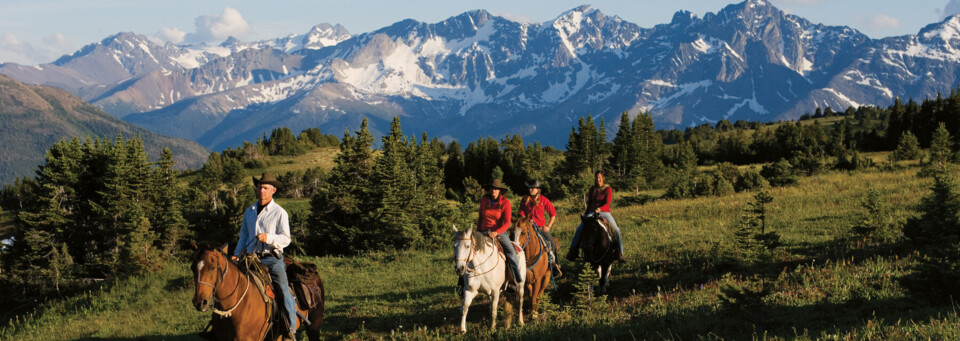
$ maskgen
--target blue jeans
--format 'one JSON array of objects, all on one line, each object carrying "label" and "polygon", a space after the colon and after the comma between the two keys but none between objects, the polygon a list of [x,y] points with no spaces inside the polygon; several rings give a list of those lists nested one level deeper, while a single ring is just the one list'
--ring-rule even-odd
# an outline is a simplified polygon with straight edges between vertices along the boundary
[{"label": "blue jeans", "polygon": [[[518,260],[516,251],[508,235],[506,234],[501,234],[497,237],[507,259],[507,264],[513,274],[516,281],[518,281],[522,278],[520,272],[518,264]],[[481,233],[487,234],[493,231],[482,231]]]},{"label": "blue jeans", "polygon": [[285,270],[285,265],[282,258],[270,257],[262,257],[261,262],[268,267],[271,275],[272,281],[274,285],[274,289],[282,293],[282,304],[287,314],[288,320],[290,323],[290,330],[295,332],[297,317],[296,303],[290,292],[288,279]]},{"label": "blue jeans", "polygon": [[[616,238],[621,255],[624,255],[622,239],[619,228],[616,222],[610,212],[600,212],[600,216],[604,218],[609,224],[613,229],[616,235]],[[582,228],[582,221],[576,231],[571,243],[570,249],[577,247],[579,240]],[[594,211],[586,214],[587,217],[594,217]]]}]

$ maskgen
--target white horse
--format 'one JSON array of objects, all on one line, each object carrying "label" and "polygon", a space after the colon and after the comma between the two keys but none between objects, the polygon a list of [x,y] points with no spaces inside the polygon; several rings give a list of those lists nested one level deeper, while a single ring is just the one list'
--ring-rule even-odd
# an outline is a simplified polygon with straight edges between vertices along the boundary
[{"label": "white horse", "polygon": [[[466,333],[466,320],[469,307],[472,301],[481,290],[491,297],[491,330],[496,330],[497,309],[501,292],[505,287],[507,266],[505,257],[502,253],[498,252],[497,241],[481,233],[474,233],[473,228],[463,231],[458,231],[454,225],[454,244],[455,266],[458,276],[463,277],[463,302],[461,312],[461,333]],[[521,277],[518,287],[519,306],[522,307],[523,288],[524,283]],[[520,273],[525,276],[525,262],[519,262],[521,269]],[[518,259],[526,259],[522,251],[518,255]],[[522,314],[519,322],[523,326]]]}]

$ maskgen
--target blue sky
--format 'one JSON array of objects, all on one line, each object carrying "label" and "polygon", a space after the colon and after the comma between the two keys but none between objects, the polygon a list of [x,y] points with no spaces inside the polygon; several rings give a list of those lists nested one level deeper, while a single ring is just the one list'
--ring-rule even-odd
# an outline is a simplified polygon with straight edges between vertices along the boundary
[{"label": "blue sky", "polygon": [[[740,1],[720,0],[545,0],[529,1],[507,0],[268,0],[243,0],[237,1],[207,0],[0,0],[0,62],[14,62],[31,65],[52,61],[64,54],[69,54],[83,46],[119,32],[133,32],[176,42],[207,41],[216,44],[230,35],[249,41],[303,33],[318,23],[341,24],[354,34],[368,32],[407,18],[434,23],[470,10],[481,9],[516,20],[539,22],[551,20],[566,11],[584,4],[592,5],[608,15],[615,15],[644,27],[669,22],[676,10],[688,10],[701,17],[708,12],[717,12],[725,6]],[[780,9],[818,23],[850,26],[874,38],[917,33],[922,26],[942,20],[947,15],[960,13],[960,0],[768,0]]]}]

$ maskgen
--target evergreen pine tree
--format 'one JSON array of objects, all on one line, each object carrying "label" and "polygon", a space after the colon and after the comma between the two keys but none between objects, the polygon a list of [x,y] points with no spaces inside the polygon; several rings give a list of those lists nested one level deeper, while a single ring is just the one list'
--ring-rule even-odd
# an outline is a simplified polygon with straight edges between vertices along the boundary
[{"label": "evergreen pine tree", "polygon": [[915,160],[919,158],[921,153],[919,143],[916,136],[909,130],[904,132],[900,138],[896,148],[889,156],[890,160],[894,161]]},{"label": "evergreen pine tree", "polygon": [[951,139],[950,134],[946,127],[945,123],[940,122],[931,139],[930,152],[930,161],[932,165],[941,168],[945,167],[950,158],[953,153],[952,148],[953,143]]},{"label": "evergreen pine tree", "polygon": [[903,231],[904,236],[914,241],[921,248],[931,250],[938,250],[960,242],[960,196],[956,182],[949,173],[941,171],[934,174],[935,181],[930,193],[922,199],[918,209],[919,216],[908,219]]}]

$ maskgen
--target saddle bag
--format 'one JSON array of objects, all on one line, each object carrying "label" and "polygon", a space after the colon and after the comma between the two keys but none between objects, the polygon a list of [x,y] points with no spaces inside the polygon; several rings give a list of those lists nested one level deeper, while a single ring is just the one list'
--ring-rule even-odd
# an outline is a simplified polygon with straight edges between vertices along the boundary
[{"label": "saddle bag", "polygon": [[322,293],[320,287],[322,281],[318,273],[316,265],[312,263],[296,261],[291,259],[287,265],[287,272],[290,284],[295,294],[298,305],[300,309],[307,310],[314,308],[322,301]]}]

